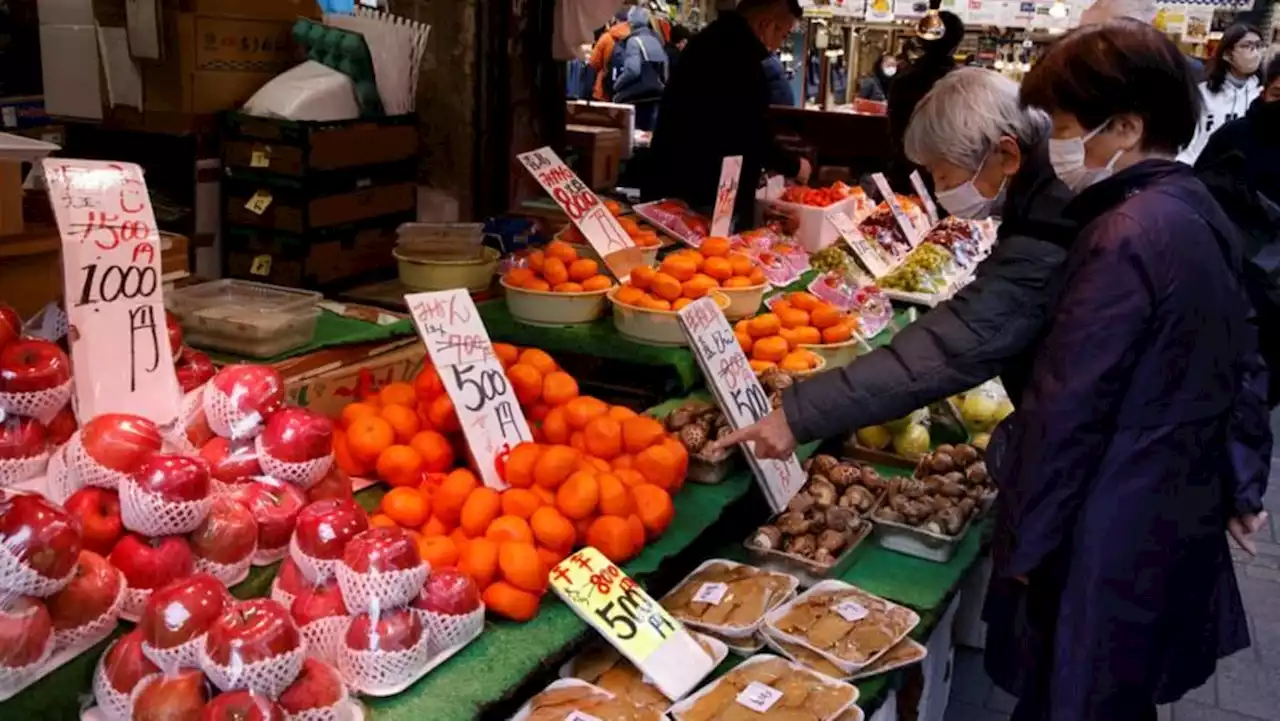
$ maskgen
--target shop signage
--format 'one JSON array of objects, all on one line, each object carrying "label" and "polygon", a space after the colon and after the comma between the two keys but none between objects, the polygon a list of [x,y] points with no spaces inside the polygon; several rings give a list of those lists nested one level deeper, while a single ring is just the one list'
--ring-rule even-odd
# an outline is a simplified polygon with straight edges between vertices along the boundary
[{"label": "shop signage", "polygon": [[64,296],[68,319],[78,416],[84,420],[105,413],[127,413],[144,416],[163,426],[177,420],[182,395],[175,373],[166,327],[161,278],[161,240],[141,168],[129,163],[51,158],[42,161],[62,245]]},{"label": "shop signage", "polygon": [[742,155],[723,158],[710,232],[711,236],[728,237],[731,232],[734,207],[739,185],[739,181],[743,160]]},{"label": "shop signage", "polygon": [[886,257],[876,245],[874,241],[869,239],[860,231],[847,214],[840,210],[827,214],[826,218],[835,228],[843,240],[872,275],[876,279],[882,278],[892,270],[894,264],[891,259]]},{"label": "shop signage", "polygon": [[668,697],[674,701],[691,692],[714,667],[714,660],[680,624],[661,605],[594,547],[588,546],[571,555],[552,569],[550,575],[551,587],[562,600],[625,656]]},{"label": "shop signage", "polygon": [[910,181],[919,198],[920,198],[931,226],[937,224],[940,218],[936,205],[921,177],[919,170],[914,170],[910,176]]},{"label": "shop signage", "polygon": [[549,147],[542,148],[518,155],[519,160],[535,179],[562,209],[604,261],[611,273],[624,283],[633,268],[643,264],[643,256],[631,238],[597,196]]},{"label": "shop signage", "polygon": [[486,485],[498,489],[506,488],[500,470],[512,448],[533,438],[514,392],[494,351],[475,304],[465,290],[457,290],[409,294],[404,297],[418,333],[454,407],[472,455]]},{"label": "shop signage", "polygon": [[[757,422],[772,410],[769,400],[749,364],[726,318],[710,296],[692,302],[678,313],[678,319],[711,390],[731,427],[737,430]],[[755,457],[752,447],[744,448],[747,459],[774,512],[781,512],[804,483],[804,475],[794,454],[783,460],[762,460]]]},{"label": "shop signage", "polygon": [[905,211],[883,174],[875,173],[872,177],[873,182],[891,211],[908,241],[912,249],[917,246],[921,239],[919,231]]}]

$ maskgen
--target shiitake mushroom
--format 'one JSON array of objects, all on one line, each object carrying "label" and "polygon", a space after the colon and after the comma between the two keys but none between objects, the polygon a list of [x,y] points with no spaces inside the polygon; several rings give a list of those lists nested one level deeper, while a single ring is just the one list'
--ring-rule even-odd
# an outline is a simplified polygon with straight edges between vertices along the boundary
[{"label": "shiitake mushroom", "polygon": [[875,517],[882,520],[897,523],[901,523],[905,521],[905,517],[898,511],[889,507],[880,507],[874,514]]},{"label": "shiitake mushroom", "polygon": [[846,531],[850,530],[857,525],[857,517],[854,512],[844,507],[830,507],[826,510],[825,519],[827,528],[837,531]]},{"label": "shiitake mushroom", "polygon": [[841,507],[855,509],[860,512],[866,512],[875,502],[875,495],[869,490],[860,486],[850,486],[840,497],[839,504]]},{"label": "shiitake mushroom", "polygon": [[952,452],[952,456],[959,467],[967,467],[979,459],[979,451],[971,445],[967,444],[958,444]]},{"label": "shiitake mushroom", "polygon": [[819,547],[813,554],[812,559],[815,563],[825,566],[830,566],[834,564],[836,560],[835,554],[828,549]]},{"label": "shiitake mushroom", "polygon": [[967,481],[972,484],[982,484],[987,482],[989,476],[985,462],[981,461],[977,461],[966,468],[965,473]]},{"label": "shiitake mushroom", "polygon": [[781,546],[783,539],[783,533],[778,527],[766,525],[758,529],[752,538],[752,543],[755,547],[767,550],[776,550]]},{"label": "shiitake mushroom", "polygon": [[947,473],[953,470],[956,464],[951,454],[937,450],[931,456],[929,462],[931,469],[935,473],[942,474]]},{"label": "shiitake mushroom", "polygon": [[886,482],[882,476],[873,468],[869,466],[865,466],[860,469],[860,484],[876,493],[882,490],[886,487]]},{"label": "shiitake mushroom", "polygon": [[841,464],[838,459],[828,454],[818,454],[812,458],[812,468],[814,472],[825,475],[829,475],[830,470]]},{"label": "shiitake mushroom", "polygon": [[803,513],[812,507],[816,502],[815,497],[806,490],[800,490],[789,502],[787,507],[789,511]]},{"label": "shiitake mushroom", "polygon": [[802,512],[794,511],[788,511],[783,513],[777,518],[776,525],[783,533],[792,536],[807,533],[810,529],[810,522],[807,520]]},{"label": "shiitake mushroom", "polygon": [[818,547],[816,538],[810,534],[803,534],[788,539],[784,541],[783,548],[784,552],[804,556],[808,556],[814,553]]},{"label": "shiitake mushroom", "polygon": [[828,476],[835,485],[840,488],[845,488],[860,481],[863,471],[853,464],[847,463],[838,463],[827,472]]},{"label": "shiitake mushroom", "polygon": [[817,539],[818,546],[833,553],[837,553],[846,546],[847,540],[844,534],[836,530],[828,529],[820,534]]},{"label": "shiitake mushroom", "polygon": [[950,444],[943,443],[938,445],[934,450],[935,454],[940,453],[950,455],[954,453],[955,447]]},{"label": "shiitake mushroom", "polygon": [[968,517],[957,508],[952,507],[938,511],[935,516],[935,520],[941,522],[945,535],[952,536],[958,535]]},{"label": "shiitake mushroom", "polygon": [[821,476],[815,476],[810,479],[805,488],[805,490],[813,499],[816,506],[820,508],[825,509],[836,504],[839,496],[835,486],[825,478]]}]

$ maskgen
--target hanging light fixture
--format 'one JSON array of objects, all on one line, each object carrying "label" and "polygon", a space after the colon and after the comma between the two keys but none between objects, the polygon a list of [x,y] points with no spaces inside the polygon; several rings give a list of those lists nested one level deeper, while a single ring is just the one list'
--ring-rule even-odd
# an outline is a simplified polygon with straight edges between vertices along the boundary
[{"label": "hanging light fixture", "polygon": [[1054,0],[1047,13],[1052,17],[1058,19],[1066,18],[1069,12],[1068,6],[1066,4],[1063,0]]},{"label": "hanging light fixture", "polygon": [[916,27],[917,34],[922,40],[933,41],[941,39],[945,33],[945,25],[940,17],[939,8],[941,0],[930,0],[928,10],[918,23]]}]

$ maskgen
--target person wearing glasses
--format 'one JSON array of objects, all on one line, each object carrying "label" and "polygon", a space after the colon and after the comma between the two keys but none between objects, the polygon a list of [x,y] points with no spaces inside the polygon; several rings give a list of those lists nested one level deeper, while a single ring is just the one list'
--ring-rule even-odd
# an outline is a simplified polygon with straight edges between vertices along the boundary
[{"label": "person wearing glasses", "polygon": [[1178,160],[1193,166],[1212,135],[1229,122],[1245,116],[1249,107],[1262,93],[1261,71],[1263,43],[1261,33],[1257,28],[1237,23],[1227,29],[1209,65],[1207,79],[1199,85],[1202,108],[1195,135],[1190,143],[1178,156]]}]

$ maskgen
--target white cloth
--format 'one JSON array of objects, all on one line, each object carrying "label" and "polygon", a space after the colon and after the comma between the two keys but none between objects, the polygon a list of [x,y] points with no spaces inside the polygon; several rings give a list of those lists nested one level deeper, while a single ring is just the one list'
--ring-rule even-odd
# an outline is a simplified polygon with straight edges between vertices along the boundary
[{"label": "white cloth", "polygon": [[605,25],[623,5],[623,0],[556,0],[552,51],[554,60],[566,61],[578,56],[580,45],[593,43],[595,29]]},{"label": "white cloth", "polygon": [[1210,136],[1228,122],[1244,116],[1250,105],[1261,93],[1261,82],[1255,77],[1250,77],[1242,86],[1238,86],[1227,80],[1217,93],[1211,92],[1205,82],[1200,83],[1199,87],[1202,103],[1201,116],[1191,143],[1178,155],[1177,159],[1190,165],[1194,165],[1199,155],[1207,144]]}]

